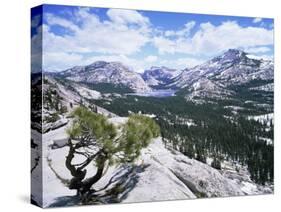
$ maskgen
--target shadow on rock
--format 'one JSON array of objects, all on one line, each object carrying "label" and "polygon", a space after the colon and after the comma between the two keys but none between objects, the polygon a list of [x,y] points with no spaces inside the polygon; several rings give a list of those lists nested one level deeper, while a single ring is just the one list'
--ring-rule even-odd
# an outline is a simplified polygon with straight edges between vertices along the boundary
[{"label": "shadow on rock", "polygon": [[59,207],[72,206],[79,205],[80,203],[80,197],[75,195],[76,196],[65,196],[56,198],[56,201],[47,207]]},{"label": "shadow on rock", "polygon": [[144,172],[149,165],[132,166],[133,165],[122,165],[117,171],[110,179],[108,183],[102,188],[97,190],[93,190],[93,192],[87,203],[81,203],[81,198],[78,196],[70,196],[58,197],[55,202],[48,206],[50,207],[61,207],[65,206],[84,205],[100,204],[117,203],[122,202],[122,200],[126,199],[130,191],[135,187],[139,180],[139,173]]}]

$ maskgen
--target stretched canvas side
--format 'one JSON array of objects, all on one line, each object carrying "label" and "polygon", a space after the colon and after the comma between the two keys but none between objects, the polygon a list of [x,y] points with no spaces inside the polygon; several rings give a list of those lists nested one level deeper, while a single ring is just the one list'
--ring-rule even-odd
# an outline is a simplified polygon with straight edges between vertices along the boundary
[{"label": "stretched canvas side", "polygon": [[39,6],[31,9],[31,203],[38,206],[43,207],[43,161],[42,159],[43,153],[42,142],[43,144],[42,131],[42,104],[43,100],[42,83],[42,26],[43,6]]}]

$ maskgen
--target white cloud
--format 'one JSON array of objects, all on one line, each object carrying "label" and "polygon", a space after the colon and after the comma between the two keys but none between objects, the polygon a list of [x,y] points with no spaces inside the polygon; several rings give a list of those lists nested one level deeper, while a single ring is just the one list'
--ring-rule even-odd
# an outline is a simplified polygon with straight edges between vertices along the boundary
[{"label": "white cloud", "polygon": [[190,31],[193,29],[196,24],[196,22],[194,21],[189,21],[191,22],[187,22],[184,26],[184,28],[177,31],[172,30],[168,30],[164,32],[164,35],[167,37],[171,37],[175,36],[180,37],[186,37],[190,35]]},{"label": "white cloud", "polygon": [[216,26],[210,23],[202,23],[197,32],[192,36],[187,37],[189,38],[182,37],[176,38],[178,39],[173,39],[161,36],[156,37],[153,41],[156,48],[158,48],[159,53],[186,53],[196,55],[212,55],[217,54],[230,48],[247,48],[256,46],[273,45],[273,30],[269,30],[264,28],[254,27],[242,27],[236,22],[228,21]]},{"label": "white cloud", "polygon": [[[119,60],[139,70],[139,63],[133,60],[129,60],[127,56],[139,52],[144,45],[149,42],[150,36],[149,19],[136,11],[126,10],[111,9],[106,12],[110,20],[106,21],[101,21],[98,16],[90,12],[88,8],[80,8],[73,14],[76,20],[67,19],[50,13],[46,14],[46,22],[48,23],[43,25],[43,36],[44,40],[43,44],[44,52],[43,58],[44,56],[43,64],[44,70],[60,70],[68,68],[74,65],[85,65],[94,61],[98,57],[93,57],[93,58],[82,56],[86,54],[91,55],[94,53],[103,55],[106,54],[111,55],[106,57],[101,56],[101,59],[110,60],[114,59],[115,61]],[[62,35],[54,33],[51,28],[54,26],[59,26],[70,32]]]},{"label": "white cloud", "polygon": [[175,50],[176,46],[176,45],[174,41],[170,39],[168,39],[162,36],[158,36],[160,37],[155,37],[153,38],[153,42],[155,46],[158,50],[158,51],[160,54],[169,53],[175,53],[176,49]]},{"label": "white cloud", "polygon": [[182,57],[175,59],[171,60],[167,59],[164,59],[158,60],[158,65],[164,66],[179,70],[182,70],[186,68],[191,68],[201,64],[207,61],[205,59],[190,57],[186,56],[188,57]]},{"label": "white cloud", "polygon": [[178,58],[175,62],[176,66],[178,67],[187,68],[191,68],[197,65],[199,65],[205,62],[205,60],[196,58],[190,58],[186,57],[188,58]]},{"label": "white cloud", "polygon": [[[156,63],[168,66],[174,68],[182,68],[195,66],[205,61],[199,58],[212,56],[230,48],[242,48],[253,54],[262,53],[266,53],[272,49],[266,47],[273,44],[273,30],[260,27],[242,27],[236,22],[230,21],[224,22],[219,25],[214,25],[208,22],[200,24],[196,32],[190,33],[196,25],[196,21],[189,21],[183,27],[178,30],[164,30],[156,26],[152,27],[150,20],[139,12],[130,10],[110,9],[107,12],[108,20],[102,20],[87,8],[80,8],[73,13],[74,19],[61,18],[61,16],[52,14],[46,14],[46,22],[43,26],[44,49],[43,62],[44,69],[50,71],[66,69],[76,65],[87,65],[97,60],[114,61],[118,61],[123,63],[138,72],[142,72],[145,68]],[[146,44],[152,44],[158,51],[159,55],[150,55],[151,53],[144,52],[147,56],[142,59],[134,59],[134,54],[139,53]],[[180,56],[181,58],[173,57],[173,59],[162,59],[163,54],[178,54],[176,53],[186,54],[192,57],[186,57]],[[52,31],[54,26],[59,26],[65,29],[66,34],[57,34]]]},{"label": "white cloud", "polygon": [[32,36],[31,41],[31,71],[32,73],[41,72],[42,70],[42,26],[37,24],[33,25],[37,27],[33,28],[36,30],[35,34]]},{"label": "white cloud", "polygon": [[[50,14],[46,15],[47,24],[44,28],[44,51],[61,52],[83,53],[87,52],[89,53],[93,52],[113,54],[123,54],[128,55],[139,51],[141,47],[145,45],[149,40],[147,28],[141,28],[143,27],[136,28],[130,25],[130,23],[139,23],[146,24],[149,20],[145,18],[141,19],[142,15],[134,11],[130,12],[126,11],[124,16],[118,16],[118,13],[113,10],[109,10],[110,18],[114,21],[119,21],[119,25],[115,22],[109,21],[102,22],[98,17],[83,8],[81,8],[74,14],[80,22],[80,25],[75,24],[73,21]],[[57,35],[51,31],[51,27],[57,25],[58,25],[74,32],[72,34],[64,35]],[[130,16],[132,13],[134,16]]]},{"label": "white cloud", "polygon": [[263,53],[271,51],[271,49],[267,47],[261,46],[263,47],[254,47],[246,48],[245,51],[249,53],[257,53],[255,54],[259,53]]},{"label": "white cloud", "polygon": [[57,71],[62,70],[78,65],[87,65],[83,63],[83,58],[80,54],[74,53],[54,52],[47,52],[43,54],[42,64],[43,62],[44,71]]},{"label": "white cloud", "polygon": [[66,19],[62,18],[59,17],[49,13],[48,12],[45,16],[47,23],[51,26],[55,26],[57,25],[65,28],[75,32],[79,31],[80,29],[77,25],[70,21]]},{"label": "white cloud", "polygon": [[36,15],[32,17],[31,22],[31,27],[34,28],[38,27],[40,23],[42,16],[40,15]]},{"label": "white cloud", "polygon": [[258,23],[262,21],[262,18],[256,17],[258,18],[254,18],[253,21],[253,23]]},{"label": "white cloud", "polygon": [[254,55],[247,55],[248,58],[257,59],[271,60],[275,60],[274,59],[273,55],[256,55],[252,54]]},{"label": "white cloud", "polygon": [[151,55],[147,56],[144,60],[147,62],[151,62],[149,63],[153,62],[156,62],[158,58],[158,57],[154,55]]},{"label": "white cloud", "polygon": [[164,34],[166,37],[173,36],[174,36],[176,32],[172,30],[168,30],[164,32]]},{"label": "white cloud", "polygon": [[117,24],[137,24],[143,26],[144,26],[149,24],[149,20],[148,18],[143,16],[138,12],[133,10],[115,9],[109,9],[107,12],[108,17],[112,20],[111,21]]}]

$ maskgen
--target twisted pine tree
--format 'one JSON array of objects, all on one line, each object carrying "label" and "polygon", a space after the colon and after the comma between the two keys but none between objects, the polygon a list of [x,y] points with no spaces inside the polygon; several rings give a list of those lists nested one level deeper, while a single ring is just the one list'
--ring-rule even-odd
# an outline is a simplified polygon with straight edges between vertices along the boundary
[{"label": "twisted pine tree", "polygon": [[[114,164],[127,163],[132,162],[140,155],[141,149],[148,146],[152,138],[158,137],[160,134],[160,129],[153,119],[140,115],[133,115],[129,116],[127,123],[122,126],[119,130],[102,115],[94,113],[83,107],[79,107],[73,111],[74,120],[71,126],[67,131],[69,138],[68,142],[69,150],[65,163],[66,167],[70,171],[72,178],[69,183],[69,189],[75,189],[83,202],[87,202],[88,198],[96,191],[91,187],[101,179],[107,167]],[[94,162],[97,169],[95,175],[85,179],[87,172],[86,167],[92,162]],[[72,160],[74,159],[75,155],[82,155],[85,159],[82,163],[74,164]]]}]

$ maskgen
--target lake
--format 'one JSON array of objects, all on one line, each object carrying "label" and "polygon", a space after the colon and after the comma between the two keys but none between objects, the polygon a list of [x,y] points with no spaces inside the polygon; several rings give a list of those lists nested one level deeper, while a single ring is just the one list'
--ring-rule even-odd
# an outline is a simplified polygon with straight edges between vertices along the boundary
[{"label": "lake", "polygon": [[169,89],[160,89],[156,90],[153,90],[149,92],[143,93],[130,93],[126,95],[130,95],[139,96],[150,97],[160,97],[158,98],[164,97],[175,96],[175,94],[177,90]]}]

